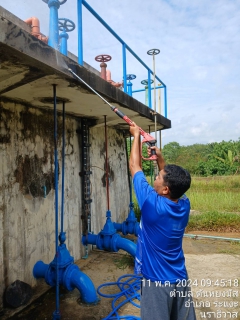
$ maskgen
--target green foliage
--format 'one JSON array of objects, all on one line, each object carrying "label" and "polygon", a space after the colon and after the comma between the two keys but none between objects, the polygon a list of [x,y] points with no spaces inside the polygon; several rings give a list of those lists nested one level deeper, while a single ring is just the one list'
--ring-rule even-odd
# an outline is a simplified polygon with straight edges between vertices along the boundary
[{"label": "green foliage", "polygon": [[[225,175],[231,175],[239,173],[240,165],[240,137],[238,141],[224,141],[217,143],[217,142],[206,144],[195,144],[188,146],[182,146],[176,142],[170,142],[163,147],[162,152],[166,163],[176,164],[185,168],[193,175],[202,176],[211,176],[216,175],[220,176]],[[153,171],[153,165],[152,161],[148,161],[142,160],[142,167],[143,171],[146,176],[151,176]],[[143,157],[147,158],[147,146],[144,144],[142,148],[142,153]],[[127,142],[128,153],[130,157],[130,140],[128,137]]]},{"label": "green foliage", "polygon": [[173,163],[181,166],[185,168],[193,175],[203,176],[224,175],[230,175],[238,173],[240,165],[240,139],[237,141],[223,141],[219,143],[211,143],[206,145],[202,144],[196,144],[188,146],[181,146],[176,142],[172,142],[165,145],[162,151],[164,157],[167,163]]},{"label": "green foliage", "polygon": [[180,156],[181,150],[181,146],[176,142],[169,142],[171,143],[166,144],[163,149],[162,151],[164,158],[167,163],[171,163],[176,162],[177,158]]}]

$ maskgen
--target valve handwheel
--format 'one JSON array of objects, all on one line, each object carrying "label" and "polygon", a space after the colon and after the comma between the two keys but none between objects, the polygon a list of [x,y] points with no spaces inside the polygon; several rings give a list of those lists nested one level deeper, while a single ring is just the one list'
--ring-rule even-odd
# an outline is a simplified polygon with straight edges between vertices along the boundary
[{"label": "valve handwheel", "polygon": [[[146,86],[147,84],[148,86],[148,80],[142,80],[141,83],[142,84]],[[153,82],[153,80],[150,80],[150,84],[154,83]]]},{"label": "valve handwheel", "polygon": [[147,54],[152,55],[156,55],[160,53],[160,50],[158,49],[151,49],[147,51]]},{"label": "valve handwheel", "polygon": [[75,25],[74,22],[68,19],[64,18],[59,18],[58,21],[58,27],[60,31],[64,31],[69,32],[73,31],[75,29]]},{"label": "valve handwheel", "polygon": [[136,75],[132,74],[127,74],[126,77],[127,80],[134,80],[136,77]]},{"label": "valve handwheel", "polygon": [[113,58],[109,55],[103,54],[101,55],[99,55],[95,57],[95,60],[99,62],[107,62],[111,60]]},{"label": "valve handwheel", "polygon": [[[60,5],[64,4],[67,0],[64,0],[60,1],[62,0],[57,0]],[[48,4],[49,2],[49,0],[41,0],[44,2]]]},{"label": "valve handwheel", "polygon": [[64,4],[67,0],[61,0],[63,1],[58,0],[58,1],[60,5]]}]

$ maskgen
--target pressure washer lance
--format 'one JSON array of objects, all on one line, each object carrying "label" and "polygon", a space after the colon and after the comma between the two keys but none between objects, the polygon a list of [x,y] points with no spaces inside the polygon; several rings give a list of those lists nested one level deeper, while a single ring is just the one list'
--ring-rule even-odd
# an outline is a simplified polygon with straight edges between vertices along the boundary
[{"label": "pressure washer lance", "polygon": [[[82,79],[75,73],[73,72],[71,68],[68,68],[69,72],[71,72],[73,75],[74,76],[82,82],[100,98],[107,104],[109,105],[112,111],[113,111],[121,118],[131,126],[133,125],[133,122],[123,113],[116,107],[113,106],[96,91]],[[156,139],[151,136],[151,135],[147,133],[140,127],[139,126],[140,133],[143,137],[142,144],[145,143],[150,147],[151,147],[155,146],[156,142]],[[156,152],[155,150],[151,150],[151,155],[149,158],[145,158],[141,155],[144,160],[157,160]]]}]

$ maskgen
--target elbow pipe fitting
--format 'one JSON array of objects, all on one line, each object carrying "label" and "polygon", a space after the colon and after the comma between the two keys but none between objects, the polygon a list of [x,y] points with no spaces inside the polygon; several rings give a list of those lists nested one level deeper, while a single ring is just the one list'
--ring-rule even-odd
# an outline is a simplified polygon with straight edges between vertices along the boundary
[{"label": "elbow pipe fitting", "polygon": [[116,247],[119,249],[123,250],[127,252],[133,256],[135,259],[136,251],[136,244],[134,242],[124,238],[122,238],[119,236],[116,240]]},{"label": "elbow pipe fitting", "polygon": [[119,234],[116,233],[112,235],[106,235],[100,232],[98,235],[90,234],[90,233],[86,236],[82,236],[82,243],[85,245],[89,244],[96,245],[98,249],[103,250],[114,252],[118,252],[121,249],[127,252],[133,256],[134,258],[136,254],[136,244],[133,242],[127,239],[121,238]]},{"label": "elbow pipe fitting", "polygon": [[90,304],[94,304],[98,302],[99,300],[96,293],[96,290],[90,278],[85,274],[75,265],[70,265],[72,266],[69,266],[64,274],[63,279],[63,285],[70,291],[71,291],[75,288],[77,288],[81,294],[81,298],[84,303]]},{"label": "elbow pipe fitting", "polygon": [[73,262],[73,258],[67,249],[65,244],[63,244],[58,247],[58,262],[55,256],[54,260],[50,264],[46,264],[42,261],[38,261],[34,266],[33,271],[33,276],[38,279],[40,278],[44,278],[47,284],[51,286],[56,286],[56,272],[58,267],[59,280],[59,284],[63,285],[67,290],[72,291],[75,287],[80,291],[82,301],[89,304],[96,303],[98,302],[98,300],[95,288],[90,278],[82,272],[80,270]]}]

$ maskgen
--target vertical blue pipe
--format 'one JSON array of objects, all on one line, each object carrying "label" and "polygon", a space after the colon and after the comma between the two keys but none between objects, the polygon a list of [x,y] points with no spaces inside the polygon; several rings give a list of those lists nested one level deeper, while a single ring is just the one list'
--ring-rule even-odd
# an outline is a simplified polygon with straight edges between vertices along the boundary
[{"label": "vertical blue pipe", "polygon": [[129,81],[127,84],[128,91],[127,89],[128,92],[128,95],[132,96],[132,83]]},{"label": "vertical blue pipe", "polygon": [[78,0],[78,7],[77,11],[78,17],[78,62],[82,67],[83,65],[83,39],[82,22],[82,0]]},{"label": "vertical blue pipe", "polygon": [[164,102],[165,110],[164,108],[165,112],[165,116],[167,119],[167,88],[165,85],[164,90]]},{"label": "vertical blue pipe", "polygon": [[[132,177],[130,174],[130,203],[132,203]],[[131,133],[130,136],[130,154],[131,152],[131,147],[132,149],[131,142]],[[129,168],[128,169],[129,171]]]},{"label": "vertical blue pipe", "polygon": [[123,64],[123,74],[124,88],[124,92],[127,93],[127,82],[126,75],[127,73],[126,68],[127,70],[126,65],[126,45],[127,44],[123,43],[122,48]]},{"label": "vertical blue pipe", "polygon": [[63,115],[62,124],[63,128],[62,135],[62,191],[61,208],[61,235],[63,234],[64,220],[64,186],[65,180],[64,182],[65,164],[65,102],[63,102]]},{"label": "vertical blue pipe", "polygon": [[50,9],[49,36],[48,44],[52,47],[57,50],[58,49],[59,39],[58,20],[58,10],[60,6],[59,1],[57,0],[49,0],[48,5],[48,6]]},{"label": "vertical blue pipe", "polygon": [[149,108],[152,108],[151,97],[151,74],[149,69],[148,72],[148,104]]},{"label": "vertical blue pipe", "polygon": [[67,41],[69,37],[67,33],[66,32],[62,32],[59,37],[60,37],[60,52],[65,55],[67,56],[68,55],[67,42]]},{"label": "vertical blue pipe", "polygon": [[53,319],[60,319],[59,304],[59,268],[58,239],[58,163],[57,142],[57,105],[56,90],[56,86],[57,85],[53,84],[54,107],[54,163],[55,167],[54,176],[55,198],[55,232],[56,260],[56,309],[53,314]]}]

